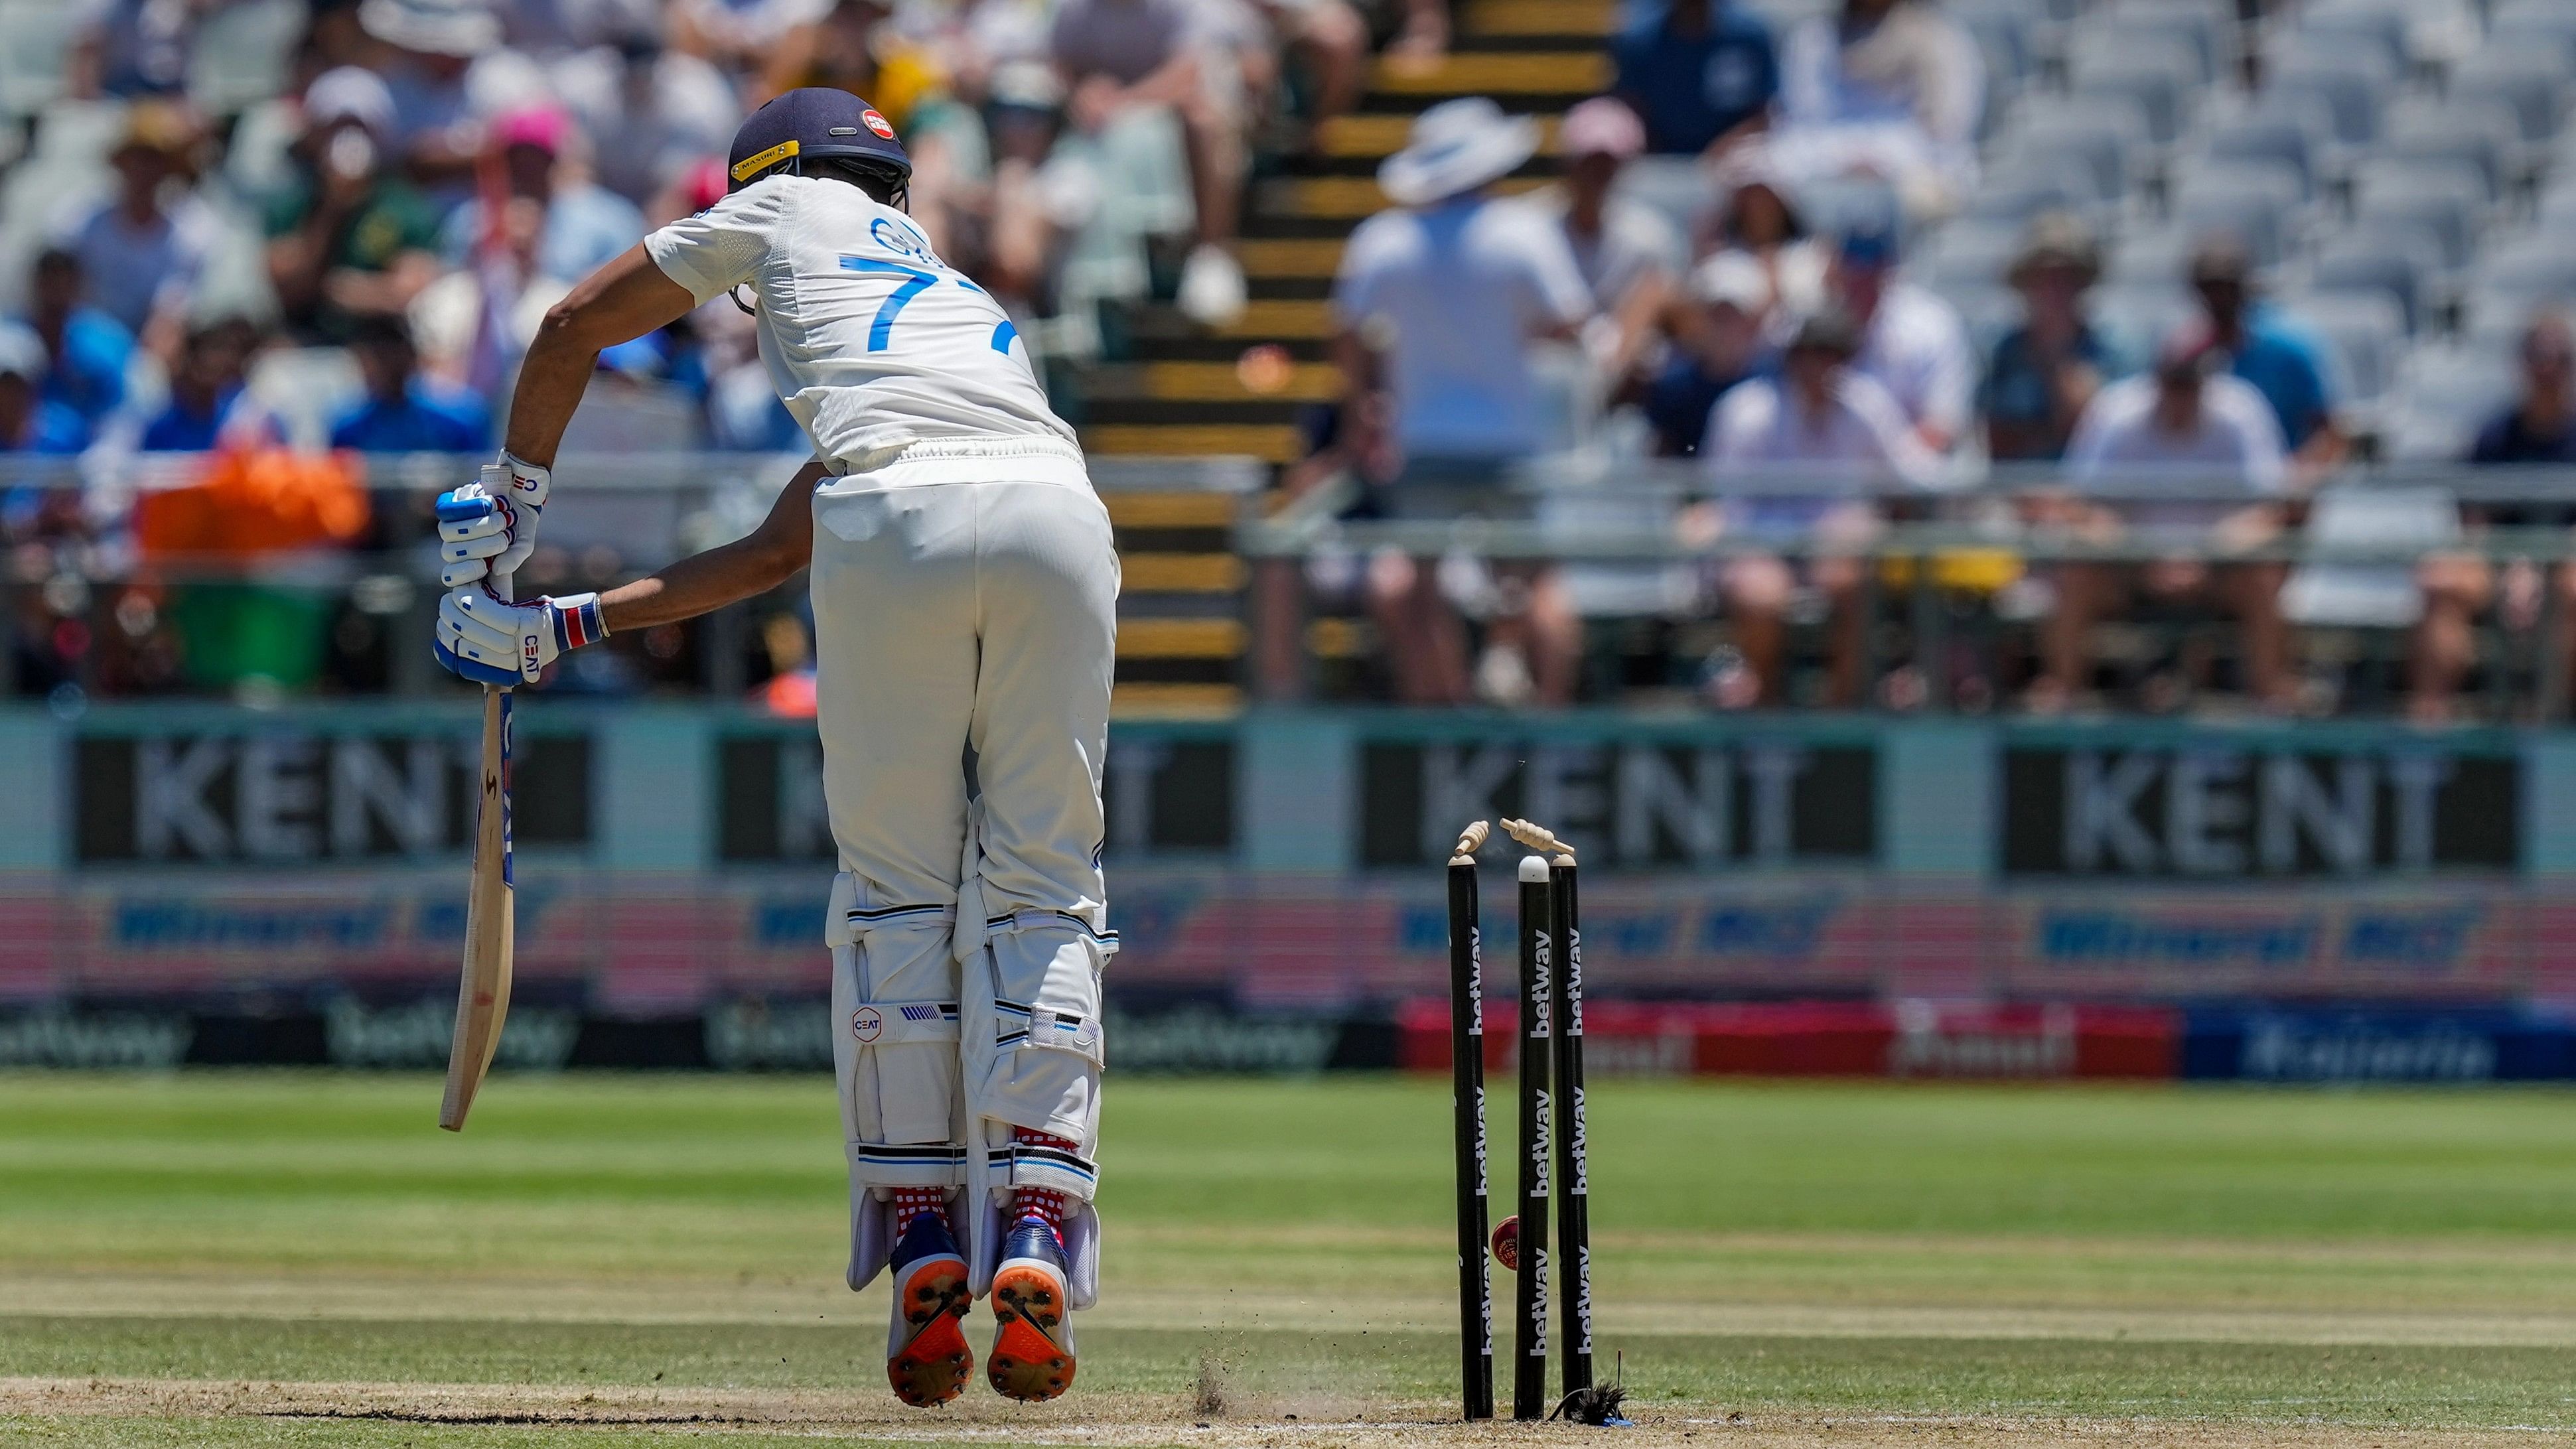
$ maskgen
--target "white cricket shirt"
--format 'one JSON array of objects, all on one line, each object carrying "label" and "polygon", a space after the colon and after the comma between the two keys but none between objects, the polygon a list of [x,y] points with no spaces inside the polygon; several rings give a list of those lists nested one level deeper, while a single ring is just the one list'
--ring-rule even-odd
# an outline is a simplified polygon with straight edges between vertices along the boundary
[{"label": "white cricket shirt", "polygon": [[783,175],[769,177],[645,238],[653,263],[701,303],[746,282],[757,296],[759,353],[777,392],[829,467],[860,488],[965,481],[1088,481],[1073,430],[1052,412],[1012,323],[992,296],[939,259],[911,219],[842,181]]}]

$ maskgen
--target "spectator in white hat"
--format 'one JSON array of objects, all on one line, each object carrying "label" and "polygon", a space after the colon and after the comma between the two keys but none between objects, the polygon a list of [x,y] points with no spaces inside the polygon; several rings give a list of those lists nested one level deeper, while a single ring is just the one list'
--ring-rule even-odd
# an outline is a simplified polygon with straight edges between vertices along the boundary
[{"label": "spectator in white hat", "polygon": [[482,141],[479,124],[482,115],[548,89],[542,71],[524,58],[501,48],[501,21],[482,0],[362,0],[357,12],[362,29],[385,52],[374,68],[384,75],[393,101],[393,124],[388,135],[410,177],[425,186],[446,191],[451,202],[463,199]]},{"label": "spectator in white hat", "polygon": [[1774,302],[1769,279],[1758,262],[1741,252],[1720,252],[1705,259],[1693,272],[1679,302],[1667,309],[1671,342],[1664,360],[1638,392],[1637,401],[1654,434],[1658,456],[1688,457],[1700,453],[1716,404],[1728,391],[1757,372],[1766,352],[1765,324]]},{"label": "spectator in white hat", "polygon": [[335,341],[346,337],[353,315],[400,313],[438,273],[438,215],[423,196],[392,169],[384,141],[394,113],[390,93],[381,78],[358,67],[341,67],[318,77],[304,96],[305,132],[293,149],[296,175],[286,190],[271,199],[267,213],[269,275],[289,331],[309,340]]},{"label": "spectator in white hat", "polygon": [[[1376,463],[1378,507],[1402,517],[1509,511],[1514,501],[1495,486],[1505,465],[1553,443],[1529,350],[1538,339],[1570,340],[1593,311],[1592,297],[1561,228],[1531,204],[1497,201],[1491,185],[1524,164],[1537,149],[1536,126],[1480,97],[1443,102],[1416,118],[1406,147],[1381,165],[1379,185],[1396,206],[1365,221],[1347,243],[1332,298],[1344,392],[1340,417],[1350,455]],[[1370,575],[1371,601],[1394,656],[1399,694],[1408,702],[1455,705],[1472,697],[1461,624],[1443,596],[1432,560],[1380,559]],[[1556,593],[1540,576],[1505,592],[1524,602],[1532,636],[1521,648],[1538,699],[1570,698],[1576,641]]]},{"label": "spectator in white hat", "polygon": [[1607,322],[1586,338],[1606,376],[1623,377],[1629,372],[1673,283],[1687,261],[1687,248],[1677,227],[1654,209],[1613,193],[1621,170],[1644,149],[1645,131],[1635,113],[1615,97],[1597,97],[1575,105],[1560,122],[1557,147],[1566,167],[1564,181],[1545,194],[1542,203],[1557,219],[1598,312]]}]

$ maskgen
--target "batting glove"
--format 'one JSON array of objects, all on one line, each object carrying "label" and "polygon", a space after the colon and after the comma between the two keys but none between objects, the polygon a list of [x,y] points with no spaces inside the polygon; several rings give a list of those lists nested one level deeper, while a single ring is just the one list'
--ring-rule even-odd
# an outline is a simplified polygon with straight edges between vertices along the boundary
[{"label": "batting glove", "polygon": [[538,598],[515,603],[502,600],[482,583],[450,591],[442,601],[433,649],[441,664],[468,681],[505,688],[538,681],[546,667],[563,653],[607,636],[597,593]]},{"label": "batting glove", "polygon": [[452,589],[498,574],[512,573],[532,554],[542,507],[550,491],[550,470],[522,461],[505,452],[497,463],[484,466],[477,482],[442,494],[437,499],[443,586]]}]

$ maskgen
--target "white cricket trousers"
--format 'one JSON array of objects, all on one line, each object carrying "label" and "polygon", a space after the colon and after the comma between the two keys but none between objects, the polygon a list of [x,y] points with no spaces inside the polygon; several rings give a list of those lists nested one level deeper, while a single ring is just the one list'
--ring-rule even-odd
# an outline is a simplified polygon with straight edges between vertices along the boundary
[{"label": "white cricket trousers", "polygon": [[[985,1199],[964,1217],[970,1238],[1015,1186],[1055,1186],[1087,1208],[1094,1183],[1101,1065],[1100,974],[1114,943],[1105,918],[1101,784],[1113,664],[1118,565],[1106,510],[1091,489],[1062,482],[946,482],[838,493],[828,483],[815,494],[811,576],[826,803],[841,862],[825,936],[833,948],[836,1055],[854,1198],[853,1288],[872,1276],[887,1247],[876,1204],[895,1186],[949,1186]],[[1012,1147],[1014,1125],[1072,1140],[1076,1151]],[[969,809],[968,757],[979,797]]]}]

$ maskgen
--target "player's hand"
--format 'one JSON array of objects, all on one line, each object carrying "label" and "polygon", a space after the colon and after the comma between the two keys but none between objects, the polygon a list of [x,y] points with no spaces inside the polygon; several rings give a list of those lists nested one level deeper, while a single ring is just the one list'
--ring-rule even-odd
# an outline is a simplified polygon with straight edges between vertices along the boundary
[{"label": "player's hand", "polygon": [[433,650],[442,665],[468,681],[505,688],[537,681],[546,667],[563,653],[607,636],[596,593],[537,598],[515,603],[502,600],[484,584],[477,583],[448,592],[441,603]]},{"label": "player's hand", "polygon": [[550,471],[504,453],[499,461],[484,467],[477,482],[440,495],[436,503],[440,536],[443,586],[453,589],[499,574],[513,573],[533,552],[541,510],[550,490]]}]

